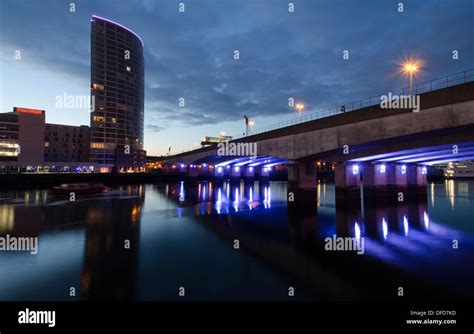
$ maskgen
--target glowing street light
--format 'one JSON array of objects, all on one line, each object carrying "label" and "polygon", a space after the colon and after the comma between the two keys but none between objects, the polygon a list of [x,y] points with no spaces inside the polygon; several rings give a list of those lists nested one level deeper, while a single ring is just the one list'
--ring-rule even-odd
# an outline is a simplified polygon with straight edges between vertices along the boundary
[{"label": "glowing street light", "polygon": [[295,106],[295,107],[299,113],[299,116],[301,120],[301,112],[304,108],[306,106],[302,103],[297,103]]},{"label": "glowing street light", "polygon": [[245,123],[246,127],[246,131],[245,135],[248,136],[249,132],[253,126],[255,124],[253,120],[252,120],[246,115],[244,115]]},{"label": "glowing street light", "polygon": [[419,69],[419,63],[416,61],[407,61],[402,64],[403,68],[402,68],[404,72],[409,74],[410,86],[410,96],[412,95],[413,79],[413,73],[417,72]]}]

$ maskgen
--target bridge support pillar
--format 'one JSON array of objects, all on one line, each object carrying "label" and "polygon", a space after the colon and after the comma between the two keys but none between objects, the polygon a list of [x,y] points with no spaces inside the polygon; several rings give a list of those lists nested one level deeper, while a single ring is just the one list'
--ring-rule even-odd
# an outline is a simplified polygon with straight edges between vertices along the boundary
[{"label": "bridge support pillar", "polygon": [[212,168],[208,163],[203,163],[200,165],[198,165],[198,179],[201,180],[208,180],[212,178],[214,174],[213,166]]},{"label": "bridge support pillar", "polygon": [[187,166],[184,164],[181,163],[177,164],[177,171],[181,173],[186,173],[187,171]]},{"label": "bridge support pillar", "polygon": [[302,162],[295,162],[294,164],[288,165],[288,196],[287,198],[289,210],[293,207],[305,207],[311,210],[311,207],[307,204],[312,204],[316,205],[317,201],[317,172],[314,164],[310,161],[306,161]]},{"label": "bridge support pillar", "polygon": [[[379,205],[390,205],[395,204],[396,198],[396,173],[399,172],[394,164],[385,164],[387,163],[373,164],[367,163],[362,166],[362,176],[364,200],[364,205],[370,206]],[[399,177],[399,181],[404,182]]]},{"label": "bridge support pillar", "polygon": [[361,165],[356,163],[337,163],[335,170],[335,180],[336,202],[336,206],[340,208],[355,207],[360,207],[361,197],[360,198],[361,169]]},{"label": "bridge support pillar", "polygon": [[215,166],[214,169],[214,175],[215,179],[223,179],[224,175],[224,167],[220,166]]},{"label": "bridge support pillar", "polygon": [[259,181],[268,182],[269,180],[271,168],[270,167],[266,167],[263,166],[259,167]]},{"label": "bridge support pillar", "polygon": [[395,177],[395,181],[397,194],[396,193],[399,202],[407,200],[417,200],[418,196],[426,196],[427,192],[426,169],[425,167],[412,164],[405,164],[403,165],[396,165]]},{"label": "bridge support pillar", "polygon": [[240,180],[241,176],[241,173],[242,167],[238,166],[231,166],[231,170],[230,175],[231,173],[231,179],[236,180]]},{"label": "bridge support pillar", "polygon": [[361,166],[364,200],[364,205],[368,206],[395,205],[406,200],[416,200],[418,196],[426,196],[427,191],[426,184],[426,168],[409,164],[367,164]]},{"label": "bridge support pillar", "polygon": [[193,178],[197,178],[198,176],[198,169],[196,165],[191,164],[187,166],[186,173],[187,177]]},{"label": "bridge support pillar", "polygon": [[[397,190],[401,190],[402,191],[406,189],[408,184],[408,175],[413,176],[412,169],[413,166],[404,164],[396,164],[395,167],[395,183]],[[410,168],[410,172],[408,171]]]},{"label": "bridge support pillar", "polygon": [[419,187],[426,187],[427,185],[427,167],[425,166],[417,166],[417,176],[416,180],[418,188]]},{"label": "bridge support pillar", "polygon": [[244,177],[245,181],[253,181],[254,179],[255,171],[255,167],[247,166],[244,171]]},{"label": "bridge support pillar", "polygon": [[409,170],[411,174],[408,180],[408,191],[410,197],[414,197],[418,200],[421,198],[426,198],[427,194],[427,166],[413,166],[413,168]]}]

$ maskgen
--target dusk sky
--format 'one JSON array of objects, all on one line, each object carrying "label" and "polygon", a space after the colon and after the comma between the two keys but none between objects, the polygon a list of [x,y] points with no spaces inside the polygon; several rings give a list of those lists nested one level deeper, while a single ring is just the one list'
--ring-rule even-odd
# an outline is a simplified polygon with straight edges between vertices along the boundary
[{"label": "dusk sky", "polygon": [[[0,0],[0,112],[12,111],[13,106],[46,109],[46,122],[76,125],[89,124],[89,108],[56,108],[57,95],[90,95],[90,15],[96,14],[123,24],[137,33],[145,43],[145,147],[149,155],[165,154],[172,146],[172,154],[187,150],[205,135],[215,136],[223,130],[228,135],[241,135],[245,130],[243,115],[248,114],[255,122],[255,129],[297,117],[297,113],[287,105],[289,96],[305,103],[305,114],[333,107],[407,86],[409,80],[399,73],[399,64],[405,58],[418,57],[422,62],[422,70],[415,78],[415,83],[430,80],[474,67],[474,0],[438,1],[391,1],[241,0],[237,1],[223,0],[148,0],[140,1],[126,0],[74,1],[76,12],[69,12],[71,1]],[[179,97],[185,97],[185,108],[178,107]],[[178,12],[179,2],[185,3],[185,13]],[[453,61],[452,50],[459,50],[459,59]],[[296,4],[294,13],[288,11],[288,2]],[[404,2],[404,11],[400,14],[396,5]],[[349,50],[349,60],[343,60],[343,50]],[[234,60],[234,50],[240,51],[240,59]],[[16,50],[21,51],[21,59],[15,59]]]}]

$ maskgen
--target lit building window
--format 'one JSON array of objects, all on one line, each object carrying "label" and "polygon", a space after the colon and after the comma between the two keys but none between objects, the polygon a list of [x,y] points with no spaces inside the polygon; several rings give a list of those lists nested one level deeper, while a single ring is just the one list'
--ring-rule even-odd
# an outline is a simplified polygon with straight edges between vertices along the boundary
[{"label": "lit building window", "polygon": [[105,148],[105,143],[101,143],[93,142],[91,144],[91,148]]},{"label": "lit building window", "polygon": [[127,110],[127,105],[119,103],[116,103],[116,108],[119,109],[123,110]]},{"label": "lit building window", "polygon": [[129,66],[126,67],[127,71],[127,72],[131,72],[131,67]]},{"label": "lit building window", "polygon": [[104,85],[95,83],[93,85],[93,89],[100,90],[104,90]]}]

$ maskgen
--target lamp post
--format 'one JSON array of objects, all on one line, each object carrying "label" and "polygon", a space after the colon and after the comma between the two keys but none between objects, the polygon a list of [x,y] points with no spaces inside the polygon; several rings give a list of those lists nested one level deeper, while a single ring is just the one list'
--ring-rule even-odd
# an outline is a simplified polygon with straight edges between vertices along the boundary
[{"label": "lamp post", "polygon": [[252,127],[255,123],[246,115],[244,115],[245,123],[246,127],[246,131],[245,135],[248,136],[250,131]]},{"label": "lamp post", "polygon": [[404,64],[403,68],[404,72],[408,73],[409,74],[410,90],[410,96],[412,96],[413,90],[413,73],[417,71],[418,70],[418,66],[416,62],[408,62]]},{"label": "lamp post", "polygon": [[255,121],[249,120],[249,133],[253,132],[252,131],[252,128],[255,123],[253,122]]},{"label": "lamp post", "polygon": [[246,115],[244,115],[245,124],[246,128],[245,136],[248,136],[249,120],[248,116]]},{"label": "lamp post", "polygon": [[303,103],[297,103],[295,106],[295,107],[297,110],[299,114],[300,122],[301,120],[301,112],[304,108],[305,107]]}]

